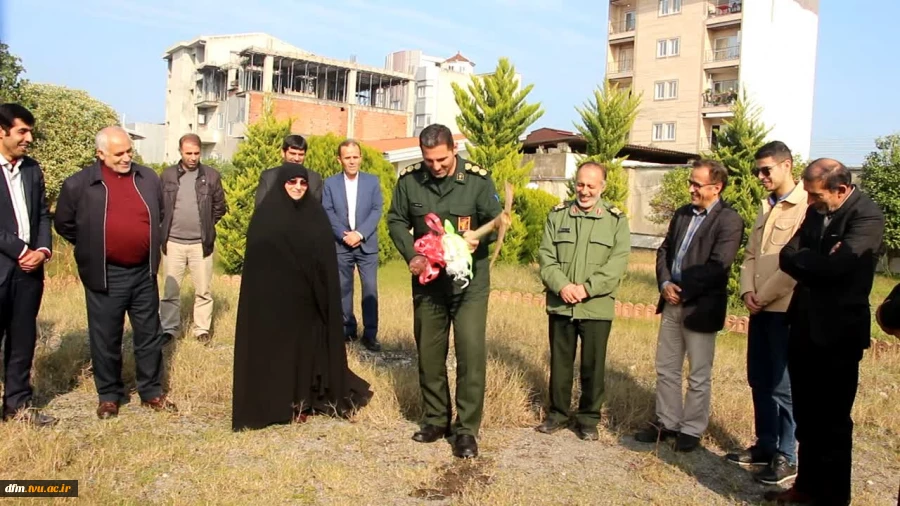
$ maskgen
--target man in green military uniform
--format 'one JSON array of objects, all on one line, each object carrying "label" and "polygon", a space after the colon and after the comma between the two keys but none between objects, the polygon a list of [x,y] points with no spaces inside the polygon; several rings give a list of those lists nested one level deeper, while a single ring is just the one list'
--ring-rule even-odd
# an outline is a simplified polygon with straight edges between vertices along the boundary
[{"label": "man in green military uniform", "polygon": [[545,421],[535,429],[548,435],[568,426],[573,383],[574,363],[578,336],[582,343],[580,378],[581,382],[581,396],[575,418],[575,432],[582,440],[596,440],[604,391],[605,360],[608,339],[615,310],[615,298],[620,281],[626,270],[630,247],[630,232],[627,219],[621,211],[600,199],[606,183],[606,168],[594,162],[585,162],[576,171],[576,200],[557,205],[549,214],[539,251],[540,276],[546,288],[546,308],[549,318],[549,335],[551,355],[550,376],[550,406]]},{"label": "man in green military uniform", "polygon": [[[478,452],[476,439],[481,422],[484,398],[486,365],[485,336],[490,280],[488,247],[491,237],[479,242],[470,235],[472,231],[494,219],[503,212],[490,173],[458,156],[451,131],[443,125],[433,124],[422,130],[419,139],[424,161],[401,170],[387,218],[391,238],[406,261],[413,276],[414,333],[419,357],[419,380],[425,408],[425,423],[413,436],[414,441],[430,443],[452,433],[456,435],[453,445],[453,454],[462,458],[476,457]],[[472,280],[464,289],[442,270],[438,277],[423,286],[416,277],[427,267],[426,258],[415,251],[413,242],[430,231],[424,219],[428,213],[435,213],[443,221],[448,220],[467,241],[473,253]],[[446,367],[451,322],[453,326],[457,359],[456,419],[451,428],[451,405]]]}]

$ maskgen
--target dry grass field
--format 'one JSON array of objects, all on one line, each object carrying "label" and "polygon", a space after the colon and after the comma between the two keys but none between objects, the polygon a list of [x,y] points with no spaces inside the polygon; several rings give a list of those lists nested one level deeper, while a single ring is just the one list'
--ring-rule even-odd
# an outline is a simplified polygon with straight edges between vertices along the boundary
[{"label": "dry grass field", "polygon": [[[669,447],[637,444],[630,435],[652,416],[656,321],[620,319],[613,324],[607,367],[607,396],[600,442],[584,443],[568,430],[549,436],[534,432],[547,396],[548,352],[546,315],[539,306],[491,300],[487,343],[489,355],[487,395],[479,459],[464,462],[453,458],[446,441],[423,446],[409,439],[421,414],[408,279],[401,264],[390,264],[379,272],[382,353],[373,355],[354,345],[350,349],[350,367],[373,384],[374,400],[350,422],[314,417],[307,423],[236,434],[230,431],[233,337],[238,285],[219,275],[212,286],[217,301],[213,345],[205,347],[187,337],[167,348],[167,386],[180,411],[177,415],[155,413],[140,407],[136,393],[117,419],[102,422],[95,417],[96,397],[90,370],[83,292],[79,284],[48,283],[40,319],[41,336],[33,373],[39,403],[61,421],[55,428],[37,430],[10,423],[0,424],[0,475],[7,479],[79,479],[80,502],[92,504],[455,504],[472,505],[529,504],[665,504],[758,504],[766,488],[754,482],[746,471],[723,461],[724,452],[752,441],[752,405],[745,372],[745,336],[726,332],[718,337],[714,373],[711,425],[700,450],[686,455],[673,453]],[[883,343],[865,354],[855,410],[854,505],[894,505],[900,476],[900,347]],[[619,299],[655,304],[652,254],[636,253]],[[530,292],[541,291],[534,269],[501,266],[494,272],[494,288]],[[872,300],[882,299],[894,281],[880,278]],[[192,291],[186,280],[182,311],[189,320]],[[126,350],[126,382],[135,385],[130,349]],[[452,352],[448,364],[452,381],[455,371]],[[286,317],[284,325],[303,324]]]}]

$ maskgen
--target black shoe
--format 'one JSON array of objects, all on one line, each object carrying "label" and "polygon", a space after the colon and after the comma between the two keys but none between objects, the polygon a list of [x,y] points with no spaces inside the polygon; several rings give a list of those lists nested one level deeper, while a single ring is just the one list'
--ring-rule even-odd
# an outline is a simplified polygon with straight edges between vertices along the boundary
[{"label": "black shoe", "polygon": [[674,451],[679,452],[691,452],[700,446],[700,437],[690,435],[683,433],[678,433],[674,447]]},{"label": "black shoe", "polygon": [[546,434],[552,434],[567,427],[569,421],[561,421],[555,420],[551,418],[547,418],[545,421],[535,428],[536,431]]},{"label": "black shoe", "polygon": [[172,341],[174,337],[172,333],[167,332],[162,334],[162,345],[164,346],[168,344]]},{"label": "black shoe", "polygon": [[784,455],[778,454],[765,469],[754,475],[755,480],[768,485],[777,485],[797,476],[797,466],[788,462],[787,458]]},{"label": "black shoe", "polygon": [[478,449],[476,440],[474,436],[468,434],[456,435],[456,437],[453,445],[453,455],[459,458],[473,458],[478,456]]},{"label": "black shoe", "polygon": [[576,425],[575,430],[576,435],[582,440],[589,441],[595,441],[599,439],[599,434],[598,430],[596,426],[592,426],[584,425],[580,423]]},{"label": "black shoe", "polygon": [[764,452],[758,446],[751,446],[749,448],[732,453],[726,454],[725,458],[730,462],[738,465],[745,466],[767,465],[772,462],[772,456]]},{"label": "black shoe", "polygon": [[365,348],[370,351],[375,352],[380,352],[382,349],[381,345],[378,341],[376,337],[363,337],[361,341]]},{"label": "black shoe", "polygon": [[447,433],[447,428],[431,425],[425,425],[413,435],[412,439],[417,442],[424,443],[431,443],[443,438]]},{"label": "black shoe", "polygon": [[5,409],[3,417],[4,421],[12,421],[21,422],[36,427],[41,427],[52,426],[58,423],[58,419],[46,414],[35,408],[28,406],[14,411]]},{"label": "black shoe", "polygon": [[665,441],[666,439],[677,436],[678,432],[664,428],[660,422],[649,424],[646,428],[636,433],[634,437],[637,441],[645,443],[653,443]]}]

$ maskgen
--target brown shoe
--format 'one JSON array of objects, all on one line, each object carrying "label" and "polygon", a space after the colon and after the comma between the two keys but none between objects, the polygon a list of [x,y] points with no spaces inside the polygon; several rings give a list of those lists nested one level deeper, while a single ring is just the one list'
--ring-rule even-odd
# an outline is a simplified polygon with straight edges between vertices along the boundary
[{"label": "brown shoe", "polygon": [[769,501],[774,501],[779,505],[796,505],[813,504],[813,498],[807,494],[798,490],[794,487],[786,490],[777,490],[769,491],[764,494],[764,500]]},{"label": "brown shoe", "polygon": [[162,412],[163,411],[173,413],[177,413],[177,409],[176,405],[167,399],[165,394],[140,403],[142,407],[148,407],[158,412]]},{"label": "brown shoe", "polygon": [[208,346],[211,342],[211,337],[209,333],[204,333],[196,336],[197,341],[203,344]]},{"label": "brown shoe", "polygon": [[97,410],[97,414],[98,418],[103,419],[108,419],[117,417],[119,412],[119,407],[118,403],[110,401],[100,401]]}]

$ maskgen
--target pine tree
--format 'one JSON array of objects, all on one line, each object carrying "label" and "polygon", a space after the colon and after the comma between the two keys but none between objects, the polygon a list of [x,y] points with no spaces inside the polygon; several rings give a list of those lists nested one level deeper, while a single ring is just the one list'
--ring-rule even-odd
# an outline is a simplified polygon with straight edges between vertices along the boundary
[{"label": "pine tree", "polygon": [[725,121],[717,137],[717,143],[708,156],[721,162],[728,171],[728,185],[722,194],[722,199],[734,208],[744,220],[744,234],[741,247],[733,265],[728,287],[734,303],[739,303],[739,291],[740,267],[743,260],[744,249],[759,210],[760,203],[766,195],[766,191],[753,174],[756,151],[766,143],[767,136],[770,131],[760,119],[761,111],[748,97],[745,89],[733,105],[733,117]]},{"label": "pine tree", "polygon": [[291,120],[277,120],[274,115],[271,97],[266,97],[261,117],[247,128],[246,136],[239,146],[232,160],[234,169],[223,181],[228,211],[218,225],[217,247],[224,270],[229,274],[238,274],[242,271],[246,242],[246,232],[255,207],[255,193],[262,171],[282,164],[281,147],[284,137],[290,134]]},{"label": "pine tree", "polygon": [[[507,181],[512,184],[516,193],[522,191],[529,182],[534,163],[522,164],[521,145],[520,139],[532,124],[544,114],[540,104],[528,104],[525,99],[533,88],[533,83],[521,88],[514,67],[507,58],[500,58],[494,73],[472,79],[466,90],[454,82],[452,86],[455,100],[461,112],[456,120],[459,129],[467,138],[467,151],[472,162],[490,171],[503,205],[505,198],[504,188]],[[516,262],[523,257],[521,249],[527,231],[519,216],[519,210],[513,207],[513,223],[506,235],[499,259],[503,262]]]},{"label": "pine tree", "polygon": [[[630,88],[620,89],[617,85],[607,81],[603,86],[596,89],[592,100],[585,104],[583,108],[575,107],[581,117],[581,124],[575,124],[576,129],[587,141],[587,155],[578,162],[595,161],[607,167],[607,183],[602,198],[627,214],[628,178],[622,163],[626,158],[617,158],[618,154],[627,143],[628,136],[636,118],[642,95],[634,95]],[[569,185],[570,198],[574,196],[574,180],[570,180]]]},{"label": "pine tree", "polygon": [[456,121],[461,132],[467,137],[467,150],[473,163],[492,171],[502,162],[509,163],[507,178],[499,181],[495,177],[495,182],[500,184],[509,179],[523,180],[527,183],[531,168],[518,166],[512,158],[520,151],[521,143],[519,139],[533,123],[543,115],[540,104],[528,104],[525,100],[533,87],[532,83],[520,89],[514,66],[505,58],[500,58],[494,73],[472,79],[467,91],[454,82],[452,86],[455,100],[461,112]]}]

